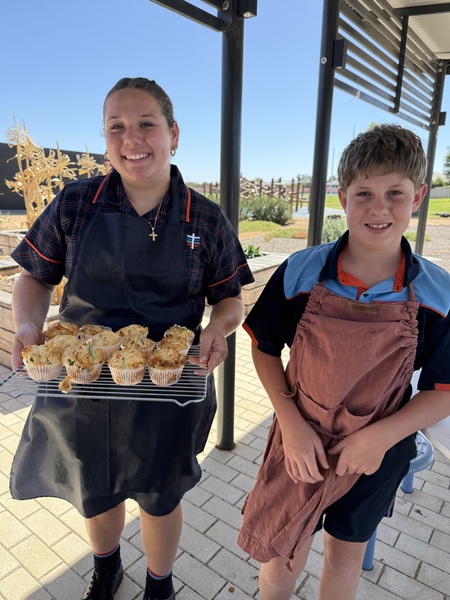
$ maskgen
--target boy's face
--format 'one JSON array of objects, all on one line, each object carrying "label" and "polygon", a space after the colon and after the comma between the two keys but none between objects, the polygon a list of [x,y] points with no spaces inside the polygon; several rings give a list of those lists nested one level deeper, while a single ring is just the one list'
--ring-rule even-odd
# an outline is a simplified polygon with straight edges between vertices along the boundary
[{"label": "boy's face", "polygon": [[339,199],[346,213],[348,227],[351,242],[368,249],[380,249],[385,247],[394,250],[399,247],[401,237],[409,224],[412,212],[419,208],[428,187],[424,184],[415,190],[413,182],[403,174],[394,172],[387,174],[374,174],[366,178],[359,176],[351,183],[345,192],[339,190]]}]

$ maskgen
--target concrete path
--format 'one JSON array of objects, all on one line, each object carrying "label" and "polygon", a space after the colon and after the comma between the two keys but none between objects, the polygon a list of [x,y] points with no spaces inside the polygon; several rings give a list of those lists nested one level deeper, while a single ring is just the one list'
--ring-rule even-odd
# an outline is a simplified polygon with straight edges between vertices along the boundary
[{"label": "concrete path", "polygon": [[[240,509],[256,474],[271,421],[272,410],[253,368],[248,337],[241,328],[237,334],[235,449],[222,452],[215,447],[216,431],[212,431],[205,451],[201,457],[203,477],[199,485],[185,496],[183,504],[185,526],[174,570],[177,600],[247,600],[258,597],[257,564],[238,548],[236,538],[241,519]],[[90,576],[92,561],[82,518],[69,504],[62,500],[44,499],[18,502],[10,498],[8,482],[11,463],[32,398],[23,396],[13,401],[0,395],[0,598],[7,600],[79,600]],[[413,494],[399,493],[393,518],[385,519],[378,529],[374,569],[362,574],[357,600],[450,600],[450,463],[438,451],[432,468],[416,474]],[[139,530],[137,505],[130,501],[127,505],[127,522],[121,545],[126,576],[114,600],[141,600],[146,567]],[[316,537],[306,570],[299,579],[295,597],[304,600],[317,600],[322,556],[321,534]],[[0,376],[8,371],[0,366]]]}]

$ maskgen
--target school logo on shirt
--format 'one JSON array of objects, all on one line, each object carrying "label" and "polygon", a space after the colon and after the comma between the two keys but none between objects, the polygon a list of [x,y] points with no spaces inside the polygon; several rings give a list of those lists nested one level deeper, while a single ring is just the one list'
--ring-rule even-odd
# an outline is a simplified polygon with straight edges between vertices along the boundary
[{"label": "school logo on shirt", "polygon": [[200,237],[195,235],[195,233],[191,234],[187,234],[186,238],[186,242],[188,246],[192,249],[195,249],[199,247],[200,241]]}]

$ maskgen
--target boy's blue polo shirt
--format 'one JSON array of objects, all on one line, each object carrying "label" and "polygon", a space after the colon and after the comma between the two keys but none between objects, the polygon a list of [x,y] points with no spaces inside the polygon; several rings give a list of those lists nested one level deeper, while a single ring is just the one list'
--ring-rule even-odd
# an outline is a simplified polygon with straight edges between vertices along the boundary
[{"label": "boy's blue polo shirt", "polygon": [[412,283],[416,301],[420,303],[418,318],[418,343],[415,362],[415,370],[422,369],[418,387],[422,390],[450,390],[450,276],[448,272],[420,256],[413,253],[407,240],[402,238],[401,246],[405,257],[405,271],[403,287],[397,291],[394,276],[370,288],[358,297],[358,287],[340,284],[338,276],[338,262],[339,256],[348,239],[347,232],[335,242],[307,248],[293,254],[276,270],[243,325],[260,351],[275,356],[280,356],[285,345],[291,346],[298,323],[303,314],[313,286],[320,281],[325,281],[325,287],[342,297],[369,303],[373,301],[398,302],[409,299],[408,283]]}]

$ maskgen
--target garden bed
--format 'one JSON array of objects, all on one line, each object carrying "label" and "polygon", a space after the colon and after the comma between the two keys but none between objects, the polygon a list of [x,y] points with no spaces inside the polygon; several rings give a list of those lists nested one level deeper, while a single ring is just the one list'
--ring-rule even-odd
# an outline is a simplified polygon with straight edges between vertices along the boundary
[{"label": "garden bed", "polygon": [[245,315],[247,315],[259,297],[269,279],[279,266],[287,259],[289,255],[284,253],[268,252],[261,256],[249,259],[248,262],[255,280],[253,283],[243,286],[242,292],[244,303]]}]

